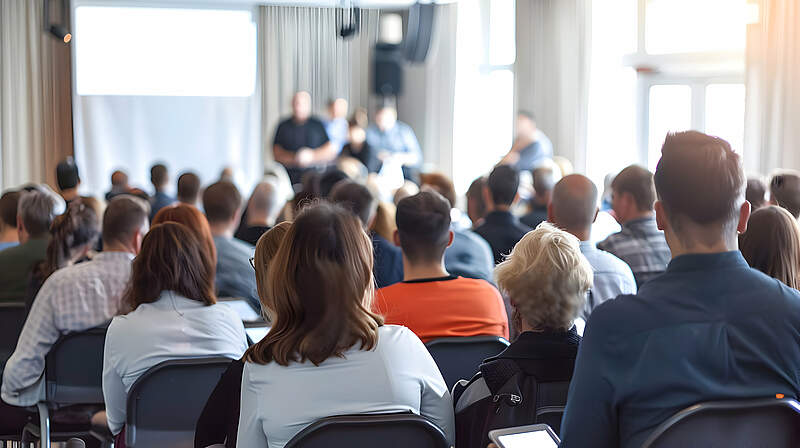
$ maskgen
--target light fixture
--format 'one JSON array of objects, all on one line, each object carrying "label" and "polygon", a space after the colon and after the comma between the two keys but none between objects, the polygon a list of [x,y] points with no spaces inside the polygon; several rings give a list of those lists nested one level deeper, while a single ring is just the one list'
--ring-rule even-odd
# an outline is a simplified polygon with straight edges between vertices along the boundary
[{"label": "light fixture", "polygon": [[50,33],[57,38],[61,40],[66,44],[71,41],[72,36],[65,28],[60,25],[51,25],[49,29]]},{"label": "light fixture", "polygon": [[44,0],[43,5],[43,27],[45,32],[50,34],[62,41],[64,44],[68,44],[72,38],[72,34],[68,31],[69,15],[69,9],[66,0],[61,0],[59,5],[60,9],[60,23],[52,24],[50,18],[50,8],[51,4],[50,0]]}]

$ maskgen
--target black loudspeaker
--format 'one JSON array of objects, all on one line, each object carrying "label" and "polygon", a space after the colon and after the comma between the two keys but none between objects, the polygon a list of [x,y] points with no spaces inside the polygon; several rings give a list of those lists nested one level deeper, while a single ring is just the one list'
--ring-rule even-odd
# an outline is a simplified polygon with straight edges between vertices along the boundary
[{"label": "black loudspeaker", "polygon": [[424,4],[417,3],[409,8],[407,26],[403,43],[403,52],[406,60],[413,63],[419,63],[424,62],[428,53],[433,32],[434,22],[435,5],[431,3]]},{"label": "black loudspeaker", "polygon": [[373,91],[376,95],[385,96],[395,96],[402,93],[403,79],[403,61],[404,63],[403,48],[399,45],[379,43],[374,47],[373,58]]}]

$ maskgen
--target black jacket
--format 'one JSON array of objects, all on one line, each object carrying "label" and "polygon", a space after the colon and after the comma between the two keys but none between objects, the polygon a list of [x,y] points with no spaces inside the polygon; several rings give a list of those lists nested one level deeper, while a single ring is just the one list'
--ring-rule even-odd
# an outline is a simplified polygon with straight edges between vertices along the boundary
[{"label": "black jacket", "polygon": [[473,231],[485,239],[491,247],[496,265],[504,260],[504,256],[509,254],[514,247],[531,228],[521,223],[511,212],[505,211],[492,211],[484,219],[483,223]]}]

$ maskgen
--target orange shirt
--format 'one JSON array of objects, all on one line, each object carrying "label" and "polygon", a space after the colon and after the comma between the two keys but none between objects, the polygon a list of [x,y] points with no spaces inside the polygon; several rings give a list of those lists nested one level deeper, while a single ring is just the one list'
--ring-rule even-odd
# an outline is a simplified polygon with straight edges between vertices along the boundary
[{"label": "orange shirt", "polygon": [[503,300],[497,289],[486,281],[451,276],[443,278],[419,280],[398,283],[381,289],[376,293],[375,311],[383,315],[387,324],[403,325],[409,328],[424,342],[439,338],[484,335],[495,335],[509,338],[508,319]]}]

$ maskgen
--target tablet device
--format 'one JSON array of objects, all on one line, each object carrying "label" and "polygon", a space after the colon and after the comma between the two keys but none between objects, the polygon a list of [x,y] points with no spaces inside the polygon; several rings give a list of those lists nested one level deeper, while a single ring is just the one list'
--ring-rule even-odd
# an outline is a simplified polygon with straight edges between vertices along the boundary
[{"label": "tablet device", "polygon": [[558,437],[548,425],[544,424],[530,425],[493,430],[489,432],[489,439],[501,448],[558,448],[560,441]]}]

